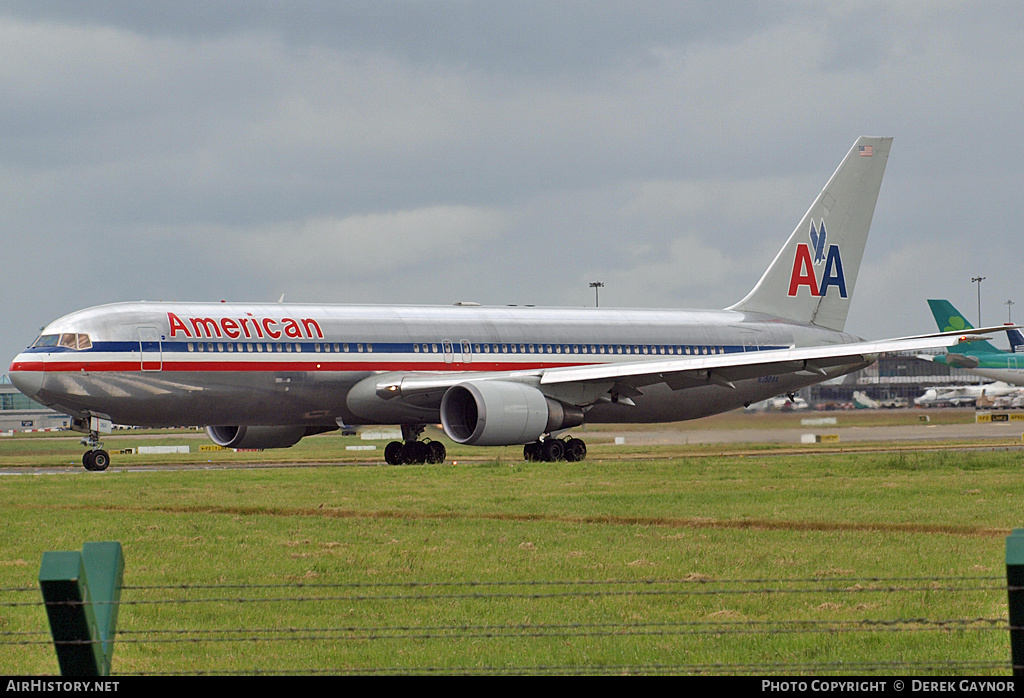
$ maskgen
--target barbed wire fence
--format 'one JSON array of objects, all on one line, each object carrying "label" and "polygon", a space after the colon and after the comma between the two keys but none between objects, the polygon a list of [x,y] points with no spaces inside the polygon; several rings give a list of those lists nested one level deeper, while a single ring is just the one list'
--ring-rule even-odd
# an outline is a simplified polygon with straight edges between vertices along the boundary
[{"label": "barbed wire fence", "polygon": [[[938,607],[1005,609],[1008,589],[1005,578],[994,576],[893,578],[857,577],[774,579],[678,579],[551,581],[442,581],[366,583],[177,584],[122,587],[116,645],[132,659],[117,674],[220,674],[555,675],[671,674],[676,675],[910,674],[1010,674],[1009,623],[1005,612],[989,617],[931,617],[926,611]],[[880,598],[892,601],[886,608],[921,610],[906,616],[831,618],[769,618],[717,617],[697,600],[749,597],[756,606],[767,606],[770,599],[794,594],[830,600]],[[0,607],[39,615],[39,630],[0,630],[2,653],[53,645],[38,587],[0,588]],[[799,652],[775,652],[769,645],[785,637],[801,637],[813,644],[838,638],[863,640],[842,659],[826,652],[811,662]],[[288,608],[287,618],[352,617],[351,609],[368,605],[373,611],[356,615],[358,622],[244,625],[246,608]],[[610,619],[604,604],[668,600],[681,611],[655,621]],[[977,649],[950,656],[912,656],[913,650],[937,635],[947,644],[984,634],[986,641],[966,643]],[[488,643],[518,643],[506,663],[493,660],[503,654],[487,649]],[[458,662],[449,649],[455,644],[476,649],[473,661]],[[366,646],[385,643],[388,649],[372,664],[366,662]],[[395,622],[399,608],[417,606],[416,622]],[[558,652],[580,644],[601,644],[602,652]],[[168,652],[190,658],[187,671],[170,665]],[[662,650],[645,654],[634,651],[638,641],[655,643]],[[712,639],[715,650],[693,653],[686,648]],[[892,646],[894,637],[912,637],[906,648]],[[564,616],[568,604],[573,621],[542,620]],[[512,616],[529,616],[529,620],[501,618],[507,606]],[[632,663],[610,659],[638,656],[646,658]],[[307,606],[317,606],[315,613],[294,612]],[[856,604],[870,611],[874,603]],[[971,594],[969,603],[957,600]]]}]

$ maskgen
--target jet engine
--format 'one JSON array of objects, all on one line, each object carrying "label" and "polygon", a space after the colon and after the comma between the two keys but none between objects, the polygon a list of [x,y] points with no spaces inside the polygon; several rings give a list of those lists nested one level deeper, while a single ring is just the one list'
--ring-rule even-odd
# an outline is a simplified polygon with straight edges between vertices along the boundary
[{"label": "jet engine", "polygon": [[207,434],[214,443],[223,447],[232,448],[257,449],[287,448],[292,446],[305,436],[331,431],[338,427],[320,426],[289,425],[291,426],[210,426],[206,427]]},{"label": "jet engine", "polygon": [[580,425],[584,420],[583,410],[578,407],[567,405],[547,397],[537,389],[525,384],[501,381],[479,381],[460,384],[447,389],[441,401],[441,420],[446,434],[456,442],[469,445],[490,446],[524,444],[536,441],[545,433]]}]

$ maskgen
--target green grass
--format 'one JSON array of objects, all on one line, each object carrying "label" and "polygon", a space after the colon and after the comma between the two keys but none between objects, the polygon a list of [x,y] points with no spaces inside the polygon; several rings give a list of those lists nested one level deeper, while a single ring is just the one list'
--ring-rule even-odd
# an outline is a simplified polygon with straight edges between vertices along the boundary
[{"label": "green grass", "polygon": [[[863,627],[862,621],[1005,619],[1004,538],[1024,521],[1018,501],[1023,462],[1017,452],[906,452],[737,455],[525,465],[513,452],[468,450],[460,465],[388,467],[347,466],[85,473],[72,457],[81,451],[72,440],[67,473],[4,477],[0,491],[0,589],[33,589],[43,551],[80,549],[83,541],[119,540],[125,549],[126,573],[114,673],[306,671],[529,671],[597,672],[620,666],[623,673],[713,665],[708,673],[726,673],[729,665],[759,666],[740,673],[827,673],[835,662],[936,662],[944,675],[955,672],[945,662],[1001,662],[995,673],[1006,673],[1009,654],[1006,629],[927,628],[913,633]],[[48,637],[13,635],[47,630],[37,591],[0,592],[1,674],[56,673],[57,665]],[[0,442],[4,459],[40,463],[66,452],[60,439],[15,439]],[[245,641],[221,642],[144,634],[148,629],[230,630]],[[333,438],[273,455],[317,460]],[[880,673],[922,673],[922,668],[895,665]],[[161,585],[240,585],[164,590]],[[801,620],[801,633],[777,624]],[[840,622],[854,622],[856,630],[837,632]]]}]

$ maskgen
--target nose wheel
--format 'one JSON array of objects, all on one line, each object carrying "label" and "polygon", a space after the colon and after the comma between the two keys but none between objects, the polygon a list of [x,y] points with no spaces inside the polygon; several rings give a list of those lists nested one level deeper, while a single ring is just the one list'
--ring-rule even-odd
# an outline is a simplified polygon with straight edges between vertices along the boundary
[{"label": "nose wheel", "polygon": [[89,450],[83,454],[83,464],[86,470],[93,471],[101,471],[106,470],[110,463],[110,456],[105,450],[101,449]]},{"label": "nose wheel", "polygon": [[90,448],[83,454],[82,463],[86,470],[91,471],[102,471],[107,469],[110,464],[110,457],[108,452],[103,450],[99,432],[94,429],[89,429],[86,437],[81,438],[81,444]]}]

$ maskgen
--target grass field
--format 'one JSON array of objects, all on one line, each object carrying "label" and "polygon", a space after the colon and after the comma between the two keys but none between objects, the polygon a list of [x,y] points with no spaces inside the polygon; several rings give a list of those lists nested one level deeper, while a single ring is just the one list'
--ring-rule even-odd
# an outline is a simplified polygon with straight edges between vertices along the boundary
[{"label": "grass field", "polygon": [[[524,464],[516,450],[457,450],[442,465],[390,467],[344,464],[367,455],[344,450],[343,436],[308,438],[271,459],[308,466],[145,471],[135,465],[165,457],[116,456],[111,472],[85,473],[75,440],[43,437],[0,440],[4,463],[66,469],[66,473],[6,476],[0,486],[0,634],[0,674],[57,673],[35,579],[44,550],[78,550],[85,541],[120,540],[127,568],[114,673],[406,673],[658,673],[839,674],[1008,673],[1004,544],[1010,529],[1024,525],[1019,496],[1023,457],[1015,450],[863,452],[829,450],[741,452],[667,448],[603,458],[599,443],[585,464]],[[186,460],[221,462],[267,454],[203,453]],[[155,443],[191,437],[170,433],[146,438]]]}]

